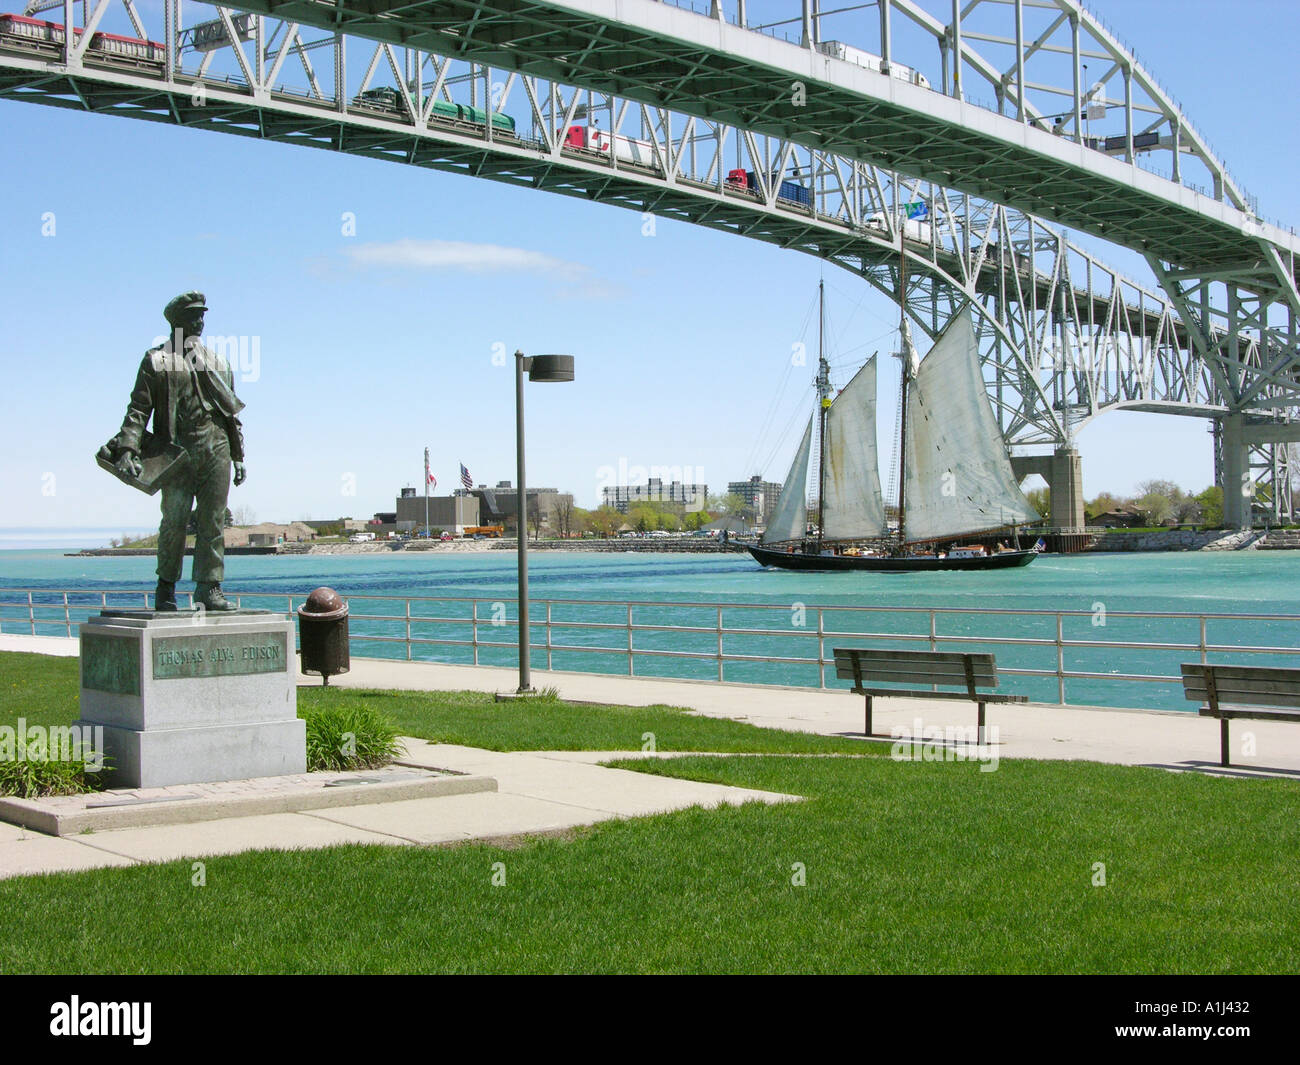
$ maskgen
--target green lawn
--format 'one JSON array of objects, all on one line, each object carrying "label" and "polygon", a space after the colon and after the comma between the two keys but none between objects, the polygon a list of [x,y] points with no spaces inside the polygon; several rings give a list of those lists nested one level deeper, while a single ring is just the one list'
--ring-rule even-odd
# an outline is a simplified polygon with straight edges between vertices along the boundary
[{"label": "green lawn", "polygon": [[[427,692],[369,691],[311,685],[298,688],[300,709],[366,704],[393,719],[401,735],[497,750],[641,750],[646,743],[645,733],[652,733],[658,751],[888,754],[887,746],[849,737],[826,737],[761,728],[747,724],[692,715],[679,708],[663,706],[639,707],[575,704],[549,700],[495,702],[492,695],[475,692]],[[0,652],[0,725],[24,716],[29,724],[71,724],[77,717],[78,659]]]},{"label": "green lawn", "polygon": [[[0,882],[0,911],[19,914],[0,945],[2,972],[825,971],[914,972],[1294,972],[1300,965],[1294,880],[1300,839],[1300,793],[1291,783],[1239,781],[1079,763],[1003,762],[997,773],[981,774],[975,765],[771,757],[677,760],[652,766],[655,772],[810,795],[808,803],[686,812],[602,825],[567,838],[531,841],[512,849],[478,844],[444,848],[345,847],[290,854],[257,853],[206,859],[206,887],[192,887],[190,862]],[[1094,862],[1106,863],[1107,887],[1092,887]],[[796,861],[806,867],[806,887],[790,883]],[[491,885],[496,862],[505,863],[506,885]]]},{"label": "green lawn", "polygon": [[648,741],[644,734],[652,732],[655,750],[685,752],[888,754],[888,746],[851,737],[830,737],[761,728],[743,723],[692,715],[683,709],[664,706],[641,707],[577,704],[546,700],[496,702],[491,694],[472,692],[432,692],[364,691],[339,688],[307,687],[299,688],[299,708],[361,702],[378,709],[397,722],[399,734],[441,742],[499,750],[640,750]]},{"label": "green lawn", "polygon": [[[815,971],[920,972],[1295,972],[1299,967],[1300,783],[1251,781],[1093,764],[1003,760],[995,773],[971,763],[896,763],[887,758],[686,758],[629,765],[644,771],[805,795],[808,802],[678,813],[605,824],[554,838],[430,848],[346,847],[286,854],[263,852],[206,859],[206,887],[193,887],[190,862],[0,881],[0,912],[18,914],[0,944],[0,972]],[[455,698],[391,696],[382,705],[438,737],[509,747],[533,747],[537,735],[516,704],[475,704]],[[615,728],[638,729],[629,710],[579,707],[596,725],[555,717],[556,725],[608,749]],[[0,688],[10,688],[10,656],[2,656]],[[505,863],[505,886],[493,886],[493,864]],[[806,885],[792,884],[795,862],[805,869]],[[1105,864],[1106,886],[1094,886],[1097,862]]]},{"label": "green lawn", "polygon": [[79,659],[0,651],[0,724],[12,724],[19,718],[24,718],[28,725],[69,725],[78,718],[79,686]]}]

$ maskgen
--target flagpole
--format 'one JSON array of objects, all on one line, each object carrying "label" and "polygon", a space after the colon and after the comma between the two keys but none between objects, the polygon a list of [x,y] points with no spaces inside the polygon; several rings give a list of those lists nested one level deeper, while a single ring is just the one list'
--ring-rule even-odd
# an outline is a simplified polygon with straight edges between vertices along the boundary
[{"label": "flagpole", "polygon": [[429,498],[429,451],[427,446],[424,451],[425,468],[424,473],[424,487],[426,519],[425,524],[425,537],[430,539]]}]

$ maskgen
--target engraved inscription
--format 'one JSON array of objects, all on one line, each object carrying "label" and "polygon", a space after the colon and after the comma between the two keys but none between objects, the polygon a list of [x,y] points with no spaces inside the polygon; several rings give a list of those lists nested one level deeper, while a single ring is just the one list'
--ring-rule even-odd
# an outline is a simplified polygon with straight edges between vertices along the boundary
[{"label": "engraved inscription", "polygon": [[81,637],[81,688],[116,694],[140,695],[140,647],[136,640],[93,633],[83,633]]},{"label": "engraved inscription", "polygon": [[287,641],[285,632],[261,633],[209,634],[160,638],[153,641],[153,679],[241,675],[287,671]]}]

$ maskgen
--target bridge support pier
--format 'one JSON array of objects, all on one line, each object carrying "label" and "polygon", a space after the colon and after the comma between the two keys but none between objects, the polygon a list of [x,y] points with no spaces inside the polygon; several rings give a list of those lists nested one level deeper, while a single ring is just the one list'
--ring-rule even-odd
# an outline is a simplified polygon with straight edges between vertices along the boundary
[{"label": "bridge support pier", "polygon": [[1223,498],[1223,519],[1225,527],[1239,530],[1250,529],[1251,523],[1252,483],[1249,462],[1249,448],[1245,436],[1244,416],[1238,413],[1224,416],[1219,421],[1220,429],[1221,471]]},{"label": "bridge support pier", "polygon": [[1073,447],[1058,448],[1052,455],[1012,457],[1013,472],[1021,479],[1032,474],[1040,474],[1048,484],[1050,497],[1050,523],[1053,528],[1064,531],[1081,531],[1086,523],[1083,497],[1080,453]]},{"label": "bridge support pier", "polygon": [[1243,529],[1255,523],[1259,505],[1266,511],[1261,516],[1265,524],[1281,524],[1295,519],[1295,492],[1292,480],[1298,456],[1294,446],[1300,443],[1300,421],[1275,421],[1259,415],[1238,413],[1221,417],[1216,424],[1216,482],[1224,491],[1224,523],[1229,527]]},{"label": "bridge support pier", "polygon": [[1051,523],[1053,527],[1065,530],[1082,530],[1086,523],[1083,495],[1080,452],[1074,448],[1060,448],[1051,457],[1050,475],[1046,478],[1050,491]]}]

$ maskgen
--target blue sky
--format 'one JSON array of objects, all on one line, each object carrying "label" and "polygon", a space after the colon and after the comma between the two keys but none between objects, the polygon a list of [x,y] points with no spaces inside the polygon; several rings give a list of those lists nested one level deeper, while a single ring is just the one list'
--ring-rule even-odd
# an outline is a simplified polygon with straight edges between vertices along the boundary
[{"label": "blue sky", "polygon": [[[209,296],[208,332],[258,337],[259,376],[237,386],[246,403],[249,481],[230,498],[264,520],[355,515],[387,509],[403,484],[418,484],[426,445],[442,490],[452,488],[462,460],[479,483],[514,478],[512,369],[495,363],[492,353],[567,351],[578,358],[575,384],[528,389],[530,482],[573,491],[580,505],[594,505],[607,469],[666,466],[718,489],[755,472],[781,480],[799,434],[791,428],[808,402],[807,374],[788,373],[791,344],[803,338],[821,267],[807,256],[661,219],[647,238],[637,213],[498,184],[306,149],[0,101],[6,150],[0,169],[7,234],[0,252],[0,310],[6,327],[4,417],[0,430],[0,526],[148,526],[156,521],[157,502],[129,491],[94,466],[93,452],[119,425],[140,356],[162,329],[161,307],[175,293],[197,287]],[[1291,69],[1300,9],[1291,3],[1109,2],[1093,5],[1186,109],[1270,218],[1300,221],[1293,171],[1298,154]],[[1127,492],[1145,478],[1170,478],[1198,491],[1212,480],[1210,440],[1204,421],[1112,413],[1082,433],[1085,490]],[[897,310],[845,272],[827,268],[830,315],[842,361],[892,347]],[[1105,256],[1145,280],[1145,267],[1118,252]],[[45,211],[56,215],[56,236],[40,235]],[[344,212],[356,214],[356,236],[341,234]]]}]

